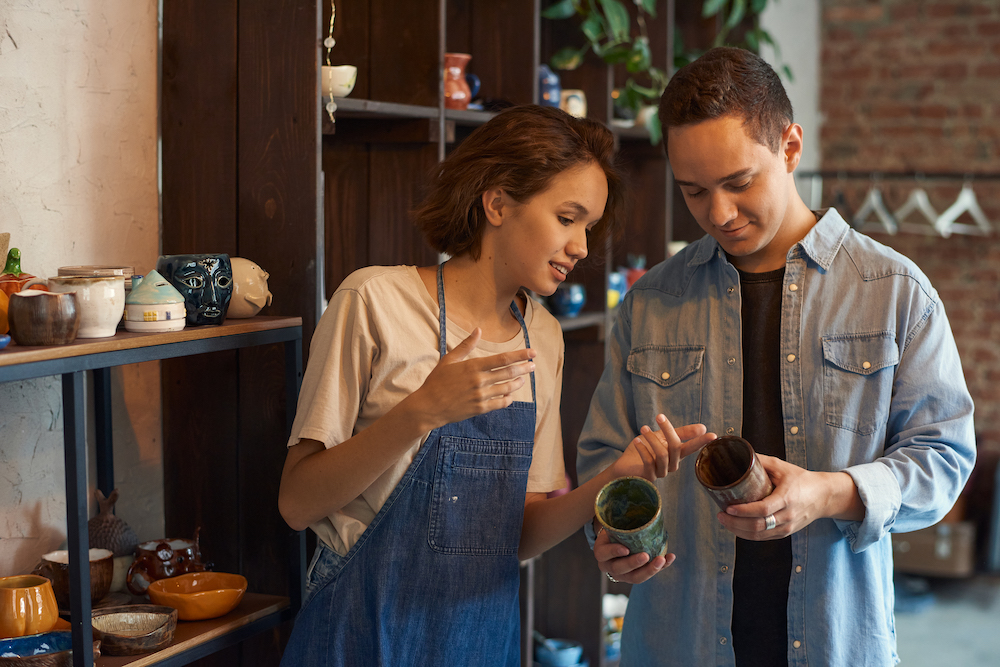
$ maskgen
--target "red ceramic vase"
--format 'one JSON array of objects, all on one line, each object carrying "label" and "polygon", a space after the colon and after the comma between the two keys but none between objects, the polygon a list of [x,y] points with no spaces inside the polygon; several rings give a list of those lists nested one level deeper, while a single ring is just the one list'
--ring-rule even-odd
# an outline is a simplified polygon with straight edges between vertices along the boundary
[{"label": "red ceramic vase", "polygon": [[466,109],[471,99],[471,91],[465,78],[465,70],[467,63],[471,60],[471,55],[462,53],[446,53],[444,57],[444,91],[446,108],[462,110]]}]

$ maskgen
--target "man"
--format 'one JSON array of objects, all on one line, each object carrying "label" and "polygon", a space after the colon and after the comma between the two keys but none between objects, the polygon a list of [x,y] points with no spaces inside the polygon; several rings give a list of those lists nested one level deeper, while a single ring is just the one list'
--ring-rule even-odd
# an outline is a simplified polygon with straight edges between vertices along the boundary
[{"label": "man", "polygon": [[714,433],[744,436],[757,450],[776,490],[767,498],[721,512],[695,479],[692,451],[679,449],[670,457],[670,474],[658,481],[673,554],[651,560],[597,535],[593,551],[601,569],[614,579],[634,583],[622,637],[622,666],[895,665],[891,533],[910,531],[937,523],[952,506],[975,464],[972,405],[943,305],[927,279],[911,261],[851,229],[834,209],[813,213],[796,193],[793,174],[802,154],[802,133],[777,74],[758,56],[740,49],[716,48],[675,74],[661,99],[660,113],[670,165],[689,208],[707,235],[651,270],[628,291],[617,317],[607,363],[578,446],[580,480],[590,479],[614,460],[641,426],[662,412],[674,423],[703,423]]}]

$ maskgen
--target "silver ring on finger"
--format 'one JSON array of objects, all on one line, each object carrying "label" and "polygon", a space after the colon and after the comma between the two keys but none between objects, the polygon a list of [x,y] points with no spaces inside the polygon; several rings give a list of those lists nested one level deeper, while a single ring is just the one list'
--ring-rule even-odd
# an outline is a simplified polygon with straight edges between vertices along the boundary
[{"label": "silver ring on finger", "polygon": [[621,583],[621,582],[613,577],[610,572],[605,573],[609,581],[613,583]]},{"label": "silver ring on finger", "polygon": [[775,528],[777,524],[776,525],[776,520],[774,514],[771,514],[765,517],[765,530],[770,530]]}]

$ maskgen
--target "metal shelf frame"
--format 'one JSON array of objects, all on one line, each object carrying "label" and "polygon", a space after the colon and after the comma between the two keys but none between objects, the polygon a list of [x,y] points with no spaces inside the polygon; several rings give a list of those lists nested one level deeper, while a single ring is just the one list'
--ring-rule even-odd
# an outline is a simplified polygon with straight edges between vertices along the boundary
[{"label": "metal shelf frame", "polygon": [[[62,377],[63,430],[67,511],[67,540],[70,553],[70,604],[74,667],[93,667],[89,558],[82,557],[89,552],[87,481],[84,373],[91,370],[94,381],[97,486],[107,497],[114,488],[112,416],[110,368],[121,365],[278,343],[284,343],[287,417],[286,431],[290,432],[302,376],[302,318],[257,317],[199,329],[194,339],[189,328],[173,334],[119,334],[112,338],[51,348],[28,348],[13,346],[0,352],[0,383],[57,375]],[[290,557],[289,607],[202,643],[159,664],[174,666],[184,665],[236,643],[293,617],[300,607],[304,591],[305,555],[305,533],[300,531],[295,538]]]}]

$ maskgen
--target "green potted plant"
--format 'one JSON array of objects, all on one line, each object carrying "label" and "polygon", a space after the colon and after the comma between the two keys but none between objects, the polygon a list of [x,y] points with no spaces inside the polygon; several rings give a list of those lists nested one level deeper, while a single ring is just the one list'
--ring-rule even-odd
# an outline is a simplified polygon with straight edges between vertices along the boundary
[{"label": "green potted plant", "polygon": [[[659,0],[631,0],[636,7],[635,22],[622,0],[555,0],[542,11],[543,18],[555,20],[577,19],[585,41],[582,46],[564,46],[551,57],[550,66],[560,70],[573,70],[580,66],[589,50],[610,65],[624,64],[629,76],[623,87],[616,90],[615,106],[629,117],[635,118],[643,107],[654,106],[652,113],[648,114],[647,126],[654,144],[661,139],[660,125],[654,109],[671,74],[652,65],[652,57],[646,25],[647,18],[656,18]],[[777,50],[777,46],[770,34],[760,26],[759,16],[767,6],[768,0],[704,0],[701,13],[704,18],[716,17],[718,27],[713,46],[729,43],[758,52],[762,44],[769,44]],[[678,68],[697,58],[701,52],[684,48],[679,32],[675,32],[673,66]],[[742,39],[734,43],[727,41],[736,27],[751,24],[742,34]],[[781,68],[790,80],[791,72],[787,65]]]}]

